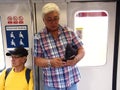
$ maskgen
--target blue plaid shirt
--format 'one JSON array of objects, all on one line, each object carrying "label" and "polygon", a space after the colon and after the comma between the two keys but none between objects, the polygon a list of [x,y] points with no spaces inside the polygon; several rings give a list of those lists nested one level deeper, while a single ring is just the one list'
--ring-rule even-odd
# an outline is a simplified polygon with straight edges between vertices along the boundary
[{"label": "blue plaid shirt", "polygon": [[[54,40],[53,36],[48,32],[47,31],[46,27],[42,32],[37,33],[34,37],[34,55],[35,57],[39,57],[51,59],[57,57],[64,58],[65,50],[65,46],[66,48],[67,43],[71,43],[74,47],[79,48],[82,44],[81,40],[77,37],[73,31],[70,31],[66,28],[62,28],[64,27],[59,26],[58,37],[59,35],[58,39]],[[59,89],[62,88],[70,87],[73,84],[77,83],[80,79],[80,74],[78,68],[75,66],[68,66],[66,67],[55,68],[51,67],[47,68],[43,68],[44,81],[46,85],[51,86],[49,87],[54,87]]]}]

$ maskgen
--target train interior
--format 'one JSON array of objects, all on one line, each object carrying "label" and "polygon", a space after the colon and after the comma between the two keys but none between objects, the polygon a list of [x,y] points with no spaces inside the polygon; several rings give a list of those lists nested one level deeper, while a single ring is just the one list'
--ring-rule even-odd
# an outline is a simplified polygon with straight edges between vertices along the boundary
[{"label": "train interior", "polygon": [[34,70],[34,86],[35,86],[34,90],[44,90],[43,88],[43,84],[42,69],[38,67],[34,64],[33,51],[33,38],[35,33],[39,32],[44,28],[44,24],[41,15],[41,9],[43,5],[49,2],[53,2],[57,4],[60,8],[60,23],[62,26],[66,26],[73,30],[77,33],[79,33],[79,37],[80,37],[84,44],[84,47],[86,51],[86,55],[85,56],[77,65],[79,67],[81,74],[81,79],[79,83],[78,84],[78,90],[120,90],[120,63],[119,42],[120,20],[120,16],[119,18],[120,12],[120,1],[118,0],[0,0],[0,44],[1,42],[0,48],[1,52],[0,53],[1,58],[0,63],[0,72],[6,68],[11,67],[10,60],[10,58],[5,55],[9,50],[13,50],[17,45],[24,45],[25,48],[28,49],[29,53],[28,58],[26,65],[28,67]]}]

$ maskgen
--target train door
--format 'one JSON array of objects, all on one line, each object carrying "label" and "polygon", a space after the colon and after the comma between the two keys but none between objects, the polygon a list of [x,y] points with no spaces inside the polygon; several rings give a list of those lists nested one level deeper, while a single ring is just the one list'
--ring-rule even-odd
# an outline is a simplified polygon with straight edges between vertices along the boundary
[{"label": "train door", "polygon": [[[118,68],[117,72],[118,70],[117,77],[117,90],[120,90],[120,50],[119,48],[118,60],[118,65],[117,63]],[[119,46],[120,48],[120,43]],[[120,38],[120,37],[119,36],[119,38]],[[120,41],[119,40],[119,42],[120,42]]]},{"label": "train door", "polygon": [[115,36],[119,38],[118,39],[119,43],[118,41],[118,47],[117,46],[116,51],[118,49],[118,58],[115,63],[114,66],[116,66],[117,70],[117,76],[116,74],[117,78],[116,76],[117,80],[116,79],[117,83],[116,87],[117,85],[116,90],[120,90],[120,48],[117,48],[120,47],[120,41],[119,37],[120,38],[119,34],[120,35],[119,33],[120,29],[120,16],[119,18],[120,13],[119,8],[120,10],[120,3],[117,4],[118,14],[117,20],[118,24],[118,31],[117,35],[119,36]]},{"label": "train door", "polygon": [[[72,1],[74,2],[68,2],[68,14],[67,18],[68,22],[68,26],[77,30],[79,29],[83,29],[79,31],[83,32],[82,33],[82,40],[83,40],[86,52],[86,56],[81,61],[78,65],[81,72],[81,80],[78,84],[78,90],[112,90],[112,82],[113,68],[113,64],[114,46],[114,41],[115,27],[116,7],[116,3],[114,2],[76,2]],[[100,20],[97,20],[97,16],[98,18]],[[100,61],[102,63],[97,63]],[[99,50],[95,50],[98,49],[99,47]],[[71,18],[72,17],[74,18]],[[76,19],[77,17],[77,20]],[[76,23],[77,22],[77,25]],[[108,23],[105,23],[106,22]],[[104,23],[106,24],[103,24]],[[85,40],[87,41],[84,41]]]},{"label": "train door", "polygon": [[1,27],[2,29],[1,19],[1,15],[0,18],[0,44],[1,42],[0,46],[0,50],[3,52],[0,52],[1,59],[0,62],[0,71],[1,71],[5,68],[5,64],[4,53],[3,46],[5,46],[1,43],[3,43],[3,37]]}]

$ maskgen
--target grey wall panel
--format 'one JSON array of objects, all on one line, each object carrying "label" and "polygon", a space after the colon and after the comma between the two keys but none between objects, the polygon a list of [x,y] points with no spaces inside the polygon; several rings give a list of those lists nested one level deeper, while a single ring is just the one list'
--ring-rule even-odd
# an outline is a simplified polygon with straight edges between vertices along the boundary
[{"label": "grey wall panel", "polygon": [[[7,25],[27,25],[28,27],[28,35],[29,49],[29,53],[28,60],[26,64],[28,67],[32,68],[32,63],[31,50],[32,46],[31,46],[33,42],[33,40],[30,40],[33,34],[32,33],[31,24],[31,20],[30,11],[29,4],[27,3],[0,3],[0,13],[2,24],[2,29],[3,33],[4,37],[3,35],[4,41],[4,43],[5,47],[4,45],[5,53],[8,51],[7,46],[6,38],[5,27]],[[24,23],[22,24],[8,24],[8,20],[6,19],[10,16],[13,18],[15,15],[18,19],[19,16],[22,16],[24,19]],[[10,60],[8,62],[8,58],[9,59],[11,59],[5,56],[5,58],[7,61],[6,60],[7,65],[5,66],[9,67],[11,66],[10,64]]]}]

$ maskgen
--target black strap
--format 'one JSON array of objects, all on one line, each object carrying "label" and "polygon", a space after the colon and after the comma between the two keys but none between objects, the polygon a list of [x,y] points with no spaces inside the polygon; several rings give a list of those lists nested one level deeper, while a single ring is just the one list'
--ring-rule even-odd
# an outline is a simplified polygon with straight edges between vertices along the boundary
[{"label": "black strap", "polygon": [[[26,76],[27,83],[29,83],[30,77],[30,73],[31,69],[27,68],[25,74],[25,78]],[[5,77],[5,81],[9,73],[12,69],[13,68],[9,68],[6,70]]]},{"label": "black strap", "polygon": [[27,83],[29,83],[30,77],[30,73],[31,69],[27,68],[26,71],[25,75],[26,73],[26,77]]},{"label": "black strap", "polygon": [[8,68],[6,71],[5,76],[5,81],[7,77],[12,68]]}]

